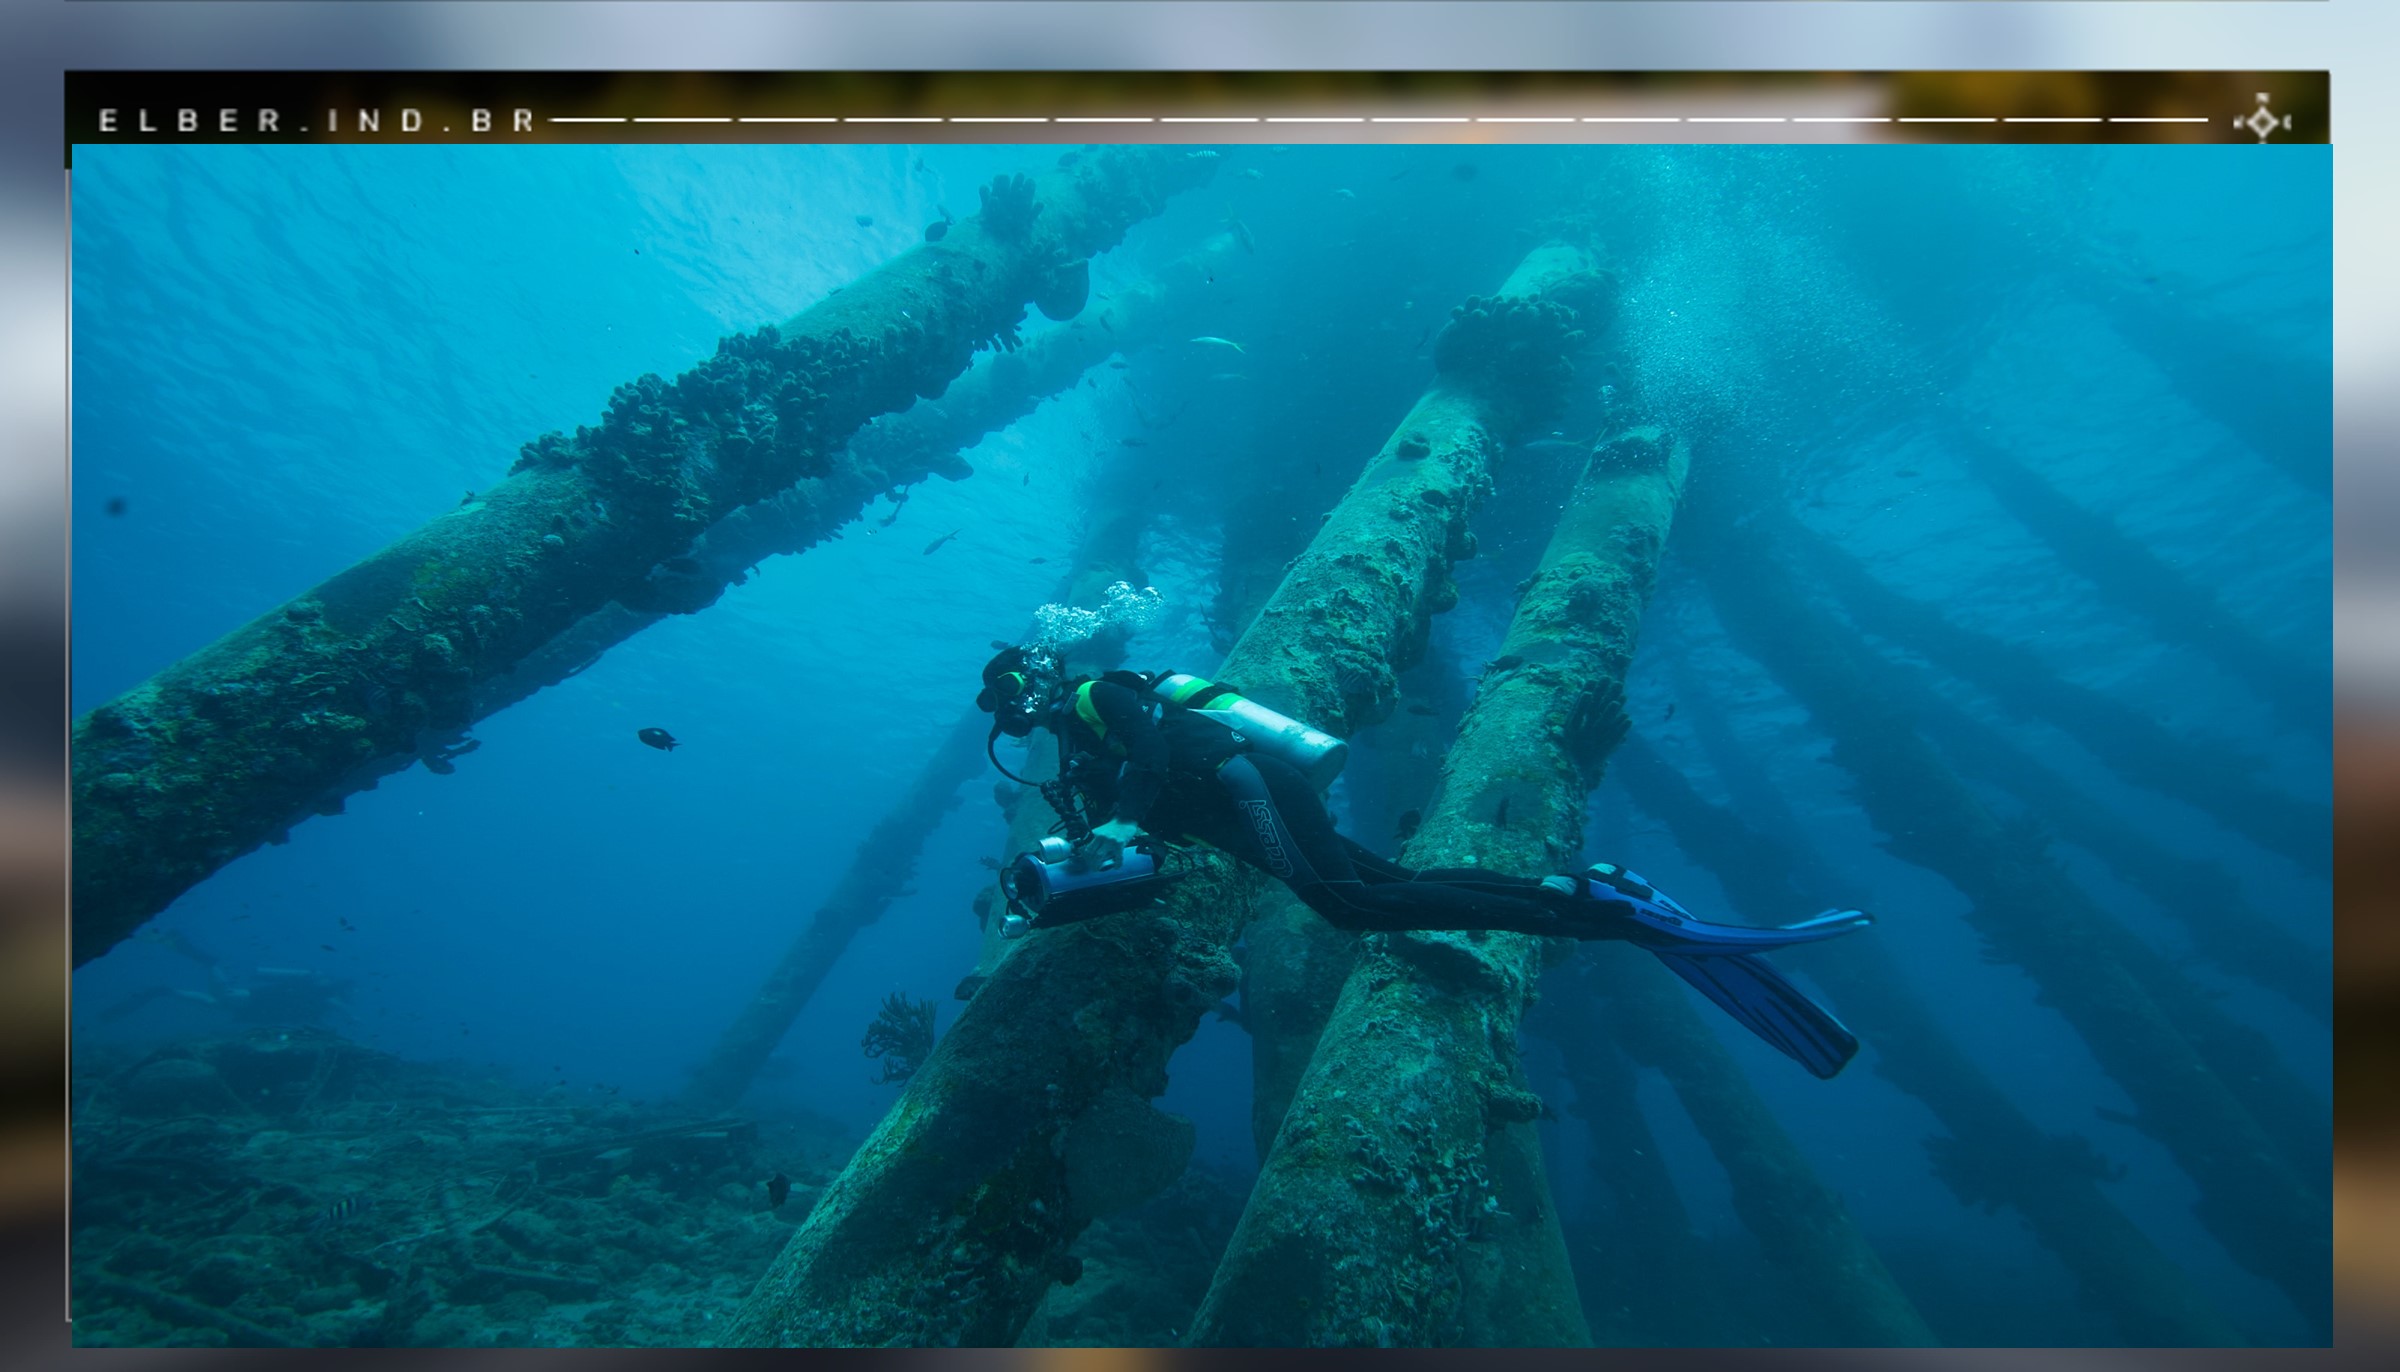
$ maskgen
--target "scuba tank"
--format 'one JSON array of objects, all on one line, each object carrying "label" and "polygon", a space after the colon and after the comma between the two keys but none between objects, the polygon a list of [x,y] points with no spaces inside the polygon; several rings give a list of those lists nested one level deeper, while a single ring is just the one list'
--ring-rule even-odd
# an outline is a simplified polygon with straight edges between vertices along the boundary
[{"label": "scuba tank", "polygon": [[1229,688],[1189,674],[1169,672],[1148,683],[1151,699],[1186,709],[1199,718],[1215,721],[1233,732],[1235,743],[1280,760],[1302,772],[1319,792],[1325,791],[1347,763],[1347,742],[1266,708]]},{"label": "scuba tank", "polygon": [[1073,862],[1075,844],[1055,834],[1042,840],[1034,850],[1019,854],[1000,872],[999,883],[1009,909],[1002,926],[1003,938],[1018,938],[1037,923],[1049,928],[1146,906],[1182,873],[1167,870],[1156,854],[1139,843],[1125,847],[1115,867],[1077,869]]}]

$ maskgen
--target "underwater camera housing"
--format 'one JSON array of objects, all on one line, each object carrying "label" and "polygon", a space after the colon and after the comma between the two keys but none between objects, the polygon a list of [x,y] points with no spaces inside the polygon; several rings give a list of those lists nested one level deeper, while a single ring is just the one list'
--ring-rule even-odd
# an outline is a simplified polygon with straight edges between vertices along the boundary
[{"label": "underwater camera housing", "polygon": [[1109,868],[1077,867],[1073,845],[1063,837],[1051,836],[1005,865],[998,880],[1009,909],[1002,926],[1003,938],[1018,938],[1035,926],[1050,927],[1140,908],[1151,903],[1184,874],[1184,866],[1163,843],[1146,836],[1125,847],[1117,864]]}]

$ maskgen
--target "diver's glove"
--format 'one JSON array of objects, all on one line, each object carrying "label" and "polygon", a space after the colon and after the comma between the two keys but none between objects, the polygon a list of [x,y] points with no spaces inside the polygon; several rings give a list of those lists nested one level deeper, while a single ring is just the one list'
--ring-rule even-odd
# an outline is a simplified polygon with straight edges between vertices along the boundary
[{"label": "diver's glove", "polygon": [[1141,834],[1139,826],[1129,821],[1113,820],[1095,828],[1090,837],[1076,852],[1077,870],[1111,870],[1120,865],[1124,848],[1134,842]]}]

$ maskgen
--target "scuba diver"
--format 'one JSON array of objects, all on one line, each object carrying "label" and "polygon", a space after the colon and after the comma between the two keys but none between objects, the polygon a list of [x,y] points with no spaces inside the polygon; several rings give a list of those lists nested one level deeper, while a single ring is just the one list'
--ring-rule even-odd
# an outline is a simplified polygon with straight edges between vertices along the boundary
[{"label": "scuba diver", "polygon": [[1856,1052],[1858,1041],[1841,1023],[1752,953],[1846,934],[1873,921],[1860,910],[1830,910],[1790,928],[1762,929],[1705,922],[1628,870],[1602,862],[1577,875],[1519,877],[1471,867],[1411,870],[1337,833],[1320,795],[1346,760],[1347,744],[1249,701],[1228,687],[1185,674],[1118,672],[1069,679],[1051,647],[1034,643],[1003,648],[984,668],[977,706],[995,717],[986,752],[1004,776],[1030,786],[999,762],[996,740],[1048,729],[1059,743],[1059,773],[1037,787],[1062,819],[1053,836],[1001,868],[1006,938],[1151,905],[1195,860],[1179,843],[1197,841],[1275,877],[1331,924],[1355,931],[1501,930],[1540,936],[1627,941],[1641,946],[1754,1033],[1822,1079],[1835,1076]]}]

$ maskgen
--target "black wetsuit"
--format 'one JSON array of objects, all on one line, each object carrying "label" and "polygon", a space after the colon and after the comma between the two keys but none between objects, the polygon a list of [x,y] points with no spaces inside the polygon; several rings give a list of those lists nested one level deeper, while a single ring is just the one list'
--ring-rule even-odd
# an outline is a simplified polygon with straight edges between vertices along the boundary
[{"label": "black wetsuit", "polygon": [[1165,839],[1200,840],[1284,881],[1298,898],[1339,928],[1367,931],[1497,929],[1536,934],[1573,936],[1581,902],[1551,902],[1537,878],[1514,877],[1474,868],[1410,870],[1338,834],[1321,799],[1300,771],[1272,757],[1237,750],[1224,727],[1169,706],[1162,722],[1151,719],[1144,697],[1125,685],[1103,679],[1089,684],[1088,700],[1100,730],[1078,713],[1071,693],[1049,721],[1061,744],[1061,762],[1095,820],[1125,820]]}]

